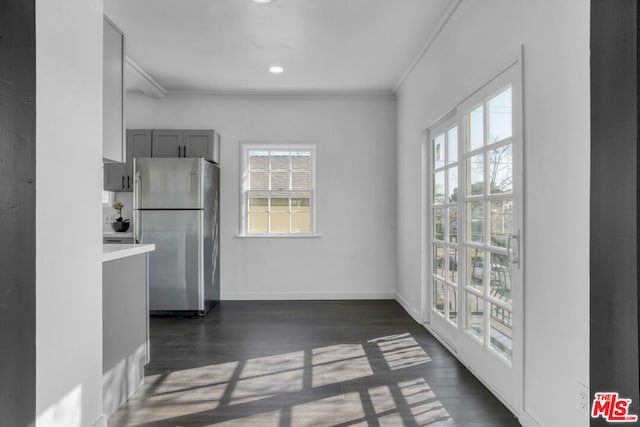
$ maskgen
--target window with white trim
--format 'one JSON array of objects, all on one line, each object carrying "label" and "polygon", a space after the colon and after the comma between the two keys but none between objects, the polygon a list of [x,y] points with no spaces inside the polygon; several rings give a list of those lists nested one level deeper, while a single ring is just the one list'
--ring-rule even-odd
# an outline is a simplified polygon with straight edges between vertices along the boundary
[{"label": "window with white trim", "polygon": [[285,236],[313,235],[315,231],[315,145],[298,143],[294,144],[245,144],[242,147],[242,234],[253,236],[270,236],[274,235]]}]

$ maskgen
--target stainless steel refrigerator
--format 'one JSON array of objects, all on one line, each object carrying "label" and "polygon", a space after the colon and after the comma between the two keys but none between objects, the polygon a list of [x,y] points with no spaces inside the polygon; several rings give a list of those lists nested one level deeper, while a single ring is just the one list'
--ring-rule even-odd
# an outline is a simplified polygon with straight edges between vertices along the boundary
[{"label": "stainless steel refrigerator", "polygon": [[219,234],[219,166],[201,158],[135,158],[134,163],[134,238],[137,243],[154,243],[157,249],[149,254],[149,306],[152,313],[193,312],[203,316],[220,299]]}]

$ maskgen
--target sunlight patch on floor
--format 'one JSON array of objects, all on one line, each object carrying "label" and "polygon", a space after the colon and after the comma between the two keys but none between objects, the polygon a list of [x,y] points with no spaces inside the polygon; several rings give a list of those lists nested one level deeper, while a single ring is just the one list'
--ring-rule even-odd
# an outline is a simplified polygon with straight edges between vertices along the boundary
[{"label": "sunlight patch on floor", "polygon": [[344,423],[350,425],[352,421],[364,418],[365,414],[359,394],[355,392],[351,392],[311,401],[293,406],[291,412],[291,426],[334,426]]},{"label": "sunlight patch on floor", "polygon": [[397,383],[404,399],[409,406],[415,422],[420,426],[434,425],[443,426],[457,426],[452,418],[429,385],[422,377],[417,379]]},{"label": "sunlight patch on floor", "polygon": [[248,359],[245,363],[240,376],[241,379],[250,379],[286,371],[303,369],[304,365],[304,351],[299,351],[268,356]]},{"label": "sunlight patch on floor", "polygon": [[152,385],[145,385],[143,390],[147,393],[143,395],[139,392],[129,399],[126,409],[131,412],[132,419],[143,419],[149,422],[156,422],[173,417],[177,414],[187,415],[202,412],[211,411],[219,407],[227,389],[227,384],[219,384],[210,386],[172,383],[163,383]]},{"label": "sunlight patch on floor", "polygon": [[379,349],[388,365],[391,370],[401,369],[415,366],[426,363],[431,361],[431,359],[412,336],[408,333],[404,333],[368,340],[377,344]]},{"label": "sunlight patch on floor", "polygon": [[235,383],[228,386],[232,389],[231,398],[228,404],[232,405],[243,404],[250,402],[274,397],[282,394],[300,392],[303,388],[303,369],[293,371],[270,374],[266,376],[262,376],[259,380],[252,379],[246,380],[240,380]]},{"label": "sunlight patch on floor", "polygon": [[239,375],[239,380],[229,385],[231,393],[230,405],[241,404],[257,400],[274,397],[280,394],[297,392],[302,390],[303,386],[304,366],[304,351],[301,351],[249,359],[245,363]]},{"label": "sunlight patch on floor", "polygon": [[387,384],[383,386],[372,387],[368,389],[369,397],[376,414],[381,414],[387,412],[396,410],[396,405],[390,388]]},{"label": "sunlight patch on floor", "polygon": [[[290,425],[294,426],[365,425],[372,420],[377,420],[381,426],[427,425],[450,426],[456,425],[431,388],[421,376],[406,381],[381,384],[369,383],[377,374],[412,367],[428,362],[432,360],[408,332],[369,340],[366,347],[358,343],[345,343],[310,349],[203,366],[152,375],[145,378],[144,394],[135,394],[127,405],[131,422],[137,419],[154,422],[180,417],[204,417],[202,425]],[[205,420],[210,416],[224,418],[213,423]],[[327,390],[325,395],[313,395],[316,390]]]},{"label": "sunlight patch on floor", "polygon": [[[278,426],[281,416],[280,410],[275,410],[244,417],[236,418],[219,422],[212,422],[202,421],[195,424],[199,427],[219,427],[223,426],[227,427],[257,427]],[[178,422],[174,425],[177,427],[184,425]],[[195,425],[192,423],[188,423],[185,427]]]},{"label": "sunlight patch on floor", "polygon": [[231,380],[235,371],[241,362],[238,361],[232,361],[227,363],[213,364],[193,368],[170,371],[166,373],[162,373],[146,376],[145,381],[146,385],[160,382],[165,384],[170,383],[174,383],[202,385],[224,384]]},{"label": "sunlight patch on floor", "polygon": [[316,387],[348,381],[373,375],[373,371],[367,358],[363,347],[359,344],[341,344],[330,346],[312,349],[312,386]]}]

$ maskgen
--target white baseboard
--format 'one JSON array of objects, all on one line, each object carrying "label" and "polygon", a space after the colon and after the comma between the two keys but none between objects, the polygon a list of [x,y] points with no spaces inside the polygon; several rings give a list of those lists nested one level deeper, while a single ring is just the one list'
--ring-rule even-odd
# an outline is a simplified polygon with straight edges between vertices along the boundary
[{"label": "white baseboard", "polygon": [[365,291],[361,292],[357,291],[323,291],[319,292],[221,292],[221,301],[238,300],[334,300],[355,300],[360,299],[364,300],[381,299],[395,299],[395,293],[391,291]]},{"label": "white baseboard", "polygon": [[397,293],[395,293],[395,298],[396,300],[405,310],[417,323],[422,324],[422,320],[419,311],[415,308],[411,306],[405,298],[401,295]]}]

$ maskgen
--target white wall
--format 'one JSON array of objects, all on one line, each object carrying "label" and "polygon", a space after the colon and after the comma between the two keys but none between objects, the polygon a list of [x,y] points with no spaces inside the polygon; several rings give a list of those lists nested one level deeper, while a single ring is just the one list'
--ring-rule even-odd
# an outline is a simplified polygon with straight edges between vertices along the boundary
[{"label": "white wall", "polygon": [[70,427],[91,426],[106,422],[102,417],[102,388],[101,221],[102,97],[102,0],[68,0],[64,2],[36,0],[37,119],[36,124],[36,277],[37,320],[36,335],[36,385],[37,425],[44,427]]},{"label": "white wall", "polygon": [[589,265],[588,255],[590,131],[589,102],[589,3],[577,0],[565,1],[489,0],[478,2],[465,0],[398,91],[398,297],[413,315],[419,319],[421,310],[421,262],[420,211],[421,137],[424,129],[499,71],[502,66],[524,45],[525,226],[524,231],[525,274],[525,351],[524,404],[521,421],[526,425],[559,426],[588,425],[588,417],[577,415],[578,381],[589,385]]},{"label": "white wall", "polygon": [[[349,96],[252,96],[174,95],[160,100],[130,93],[127,100],[127,127],[132,128],[213,128],[221,133],[221,293],[223,299],[314,299],[337,298],[393,298],[396,273],[395,245],[396,215],[395,201],[396,179],[395,136],[396,105],[394,96],[373,95]],[[318,228],[321,238],[239,238],[239,141],[317,141],[317,182]]]}]

